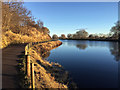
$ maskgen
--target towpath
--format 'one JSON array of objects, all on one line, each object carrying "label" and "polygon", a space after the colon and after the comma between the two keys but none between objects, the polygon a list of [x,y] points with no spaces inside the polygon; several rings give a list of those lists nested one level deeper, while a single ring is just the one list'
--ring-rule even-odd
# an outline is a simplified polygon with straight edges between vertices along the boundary
[{"label": "towpath", "polygon": [[24,50],[26,44],[18,44],[14,45],[11,45],[6,48],[5,47],[2,51],[2,88],[4,89],[5,88],[9,89],[10,88],[19,88],[18,84],[19,80],[18,82],[18,76],[17,78],[18,73],[16,67],[18,63],[17,60],[19,59],[18,56],[18,55],[22,54],[20,53],[25,51]]}]

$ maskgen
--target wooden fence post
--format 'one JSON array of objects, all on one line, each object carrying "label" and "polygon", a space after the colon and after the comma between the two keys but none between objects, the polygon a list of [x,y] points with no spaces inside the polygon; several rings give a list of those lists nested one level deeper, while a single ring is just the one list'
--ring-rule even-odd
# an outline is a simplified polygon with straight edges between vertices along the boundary
[{"label": "wooden fence post", "polygon": [[30,42],[28,45],[28,51],[30,47]]},{"label": "wooden fence post", "polygon": [[34,72],[34,63],[31,63],[31,76],[32,88],[35,89],[35,85]]},{"label": "wooden fence post", "polygon": [[28,49],[28,45],[26,45],[25,50],[25,55],[27,55]]},{"label": "wooden fence post", "polygon": [[27,76],[30,77],[30,55],[27,55],[27,66],[26,70],[27,72]]}]

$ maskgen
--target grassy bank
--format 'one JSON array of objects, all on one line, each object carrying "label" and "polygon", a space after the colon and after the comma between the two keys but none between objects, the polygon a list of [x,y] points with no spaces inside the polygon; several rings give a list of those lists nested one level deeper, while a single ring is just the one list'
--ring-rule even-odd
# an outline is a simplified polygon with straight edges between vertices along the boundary
[{"label": "grassy bank", "polygon": [[52,38],[47,34],[43,34],[45,33],[39,31],[35,28],[31,28],[27,34],[25,35],[21,34],[17,34],[11,31],[6,31],[6,32],[2,34],[2,41],[1,44],[2,42],[1,47],[2,48],[6,47],[11,44],[22,43],[37,42],[49,40]]},{"label": "grassy bank", "polygon": [[34,62],[35,66],[35,84],[36,88],[65,88],[67,89],[71,87],[76,87],[75,83],[73,83],[71,79],[69,77],[69,73],[66,71],[65,71],[63,67],[57,63],[51,62],[51,63],[48,61],[43,59],[43,57],[46,53],[55,48],[61,45],[63,43],[60,41],[51,41],[44,43],[40,43],[31,47],[30,50],[31,60]]}]

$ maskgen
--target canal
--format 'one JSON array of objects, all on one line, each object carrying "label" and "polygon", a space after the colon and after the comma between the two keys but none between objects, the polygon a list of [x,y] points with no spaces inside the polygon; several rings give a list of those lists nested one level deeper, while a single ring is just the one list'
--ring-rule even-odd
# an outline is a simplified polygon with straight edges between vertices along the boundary
[{"label": "canal", "polygon": [[51,62],[56,62],[60,64],[70,73],[70,77],[72,77],[73,81],[76,83],[79,88],[118,88],[118,78],[119,80],[118,73],[118,65],[120,58],[120,44],[117,42],[104,41],[100,41],[76,40],[60,40],[64,43],[62,45],[55,49],[51,50],[47,58],[45,58]]}]

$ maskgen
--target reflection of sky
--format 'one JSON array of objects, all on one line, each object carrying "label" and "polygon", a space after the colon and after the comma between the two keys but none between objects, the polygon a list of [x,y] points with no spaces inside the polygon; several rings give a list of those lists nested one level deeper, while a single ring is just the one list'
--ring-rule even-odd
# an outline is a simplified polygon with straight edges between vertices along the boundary
[{"label": "reflection of sky", "polygon": [[[111,53],[109,49],[109,47],[113,47],[114,48],[113,46],[117,44],[112,42],[96,41],[83,41],[69,40],[67,41],[63,41],[63,45],[51,51],[51,53],[48,59],[51,61],[57,62],[61,64],[67,70],[71,73],[71,75],[73,78],[77,83],[81,87],[117,87],[118,73],[118,61],[117,63],[115,59],[114,61],[114,57]],[[81,50],[75,45],[79,45],[81,44],[85,44],[89,47],[86,47],[86,49]],[[102,84],[99,84],[100,83]]]}]

